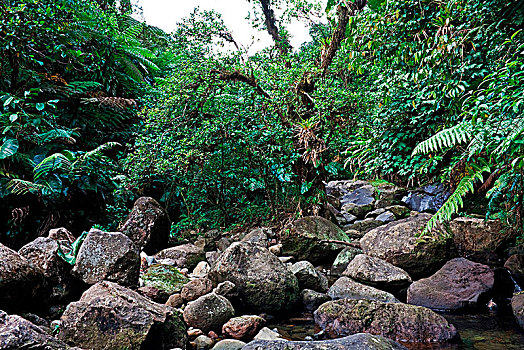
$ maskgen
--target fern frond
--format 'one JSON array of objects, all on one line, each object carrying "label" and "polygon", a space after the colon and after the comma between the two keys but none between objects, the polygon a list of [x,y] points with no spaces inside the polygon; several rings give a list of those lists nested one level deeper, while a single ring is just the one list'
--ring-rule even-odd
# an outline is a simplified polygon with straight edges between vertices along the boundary
[{"label": "fern frond", "polygon": [[483,173],[490,172],[490,168],[488,164],[478,167],[474,166],[474,172],[467,175],[462,178],[453,194],[450,196],[442,206],[433,216],[428,222],[423,230],[419,235],[423,236],[429,233],[432,229],[436,227],[438,223],[442,223],[451,220],[452,216],[459,211],[459,210],[463,205],[463,197],[469,192],[474,193],[474,182],[483,180]]},{"label": "fern frond", "polygon": [[40,184],[20,179],[12,179],[7,183],[6,188],[16,195],[21,195],[29,193],[37,193],[44,192],[51,188],[46,184]]},{"label": "fern frond", "polygon": [[27,136],[28,140],[37,144],[42,145],[54,141],[58,139],[62,139],[64,143],[71,144],[77,143],[76,141],[72,136],[76,133],[72,130],[58,129],[53,129],[47,132],[39,134],[34,134]]},{"label": "fern frond", "polygon": [[75,162],[75,164],[83,162],[90,160],[99,160],[102,156],[103,158],[103,152],[116,147],[121,146],[121,144],[117,142],[108,142],[104,144],[103,144],[92,150],[81,155]]},{"label": "fern frond", "polygon": [[56,153],[47,157],[38,164],[33,169],[35,181],[42,177],[47,175],[53,171],[60,169],[66,172],[70,172],[72,169],[72,163],[64,154],[60,153]]},{"label": "fern frond", "polygon": [[142,73],[139,69],[127,56],[120,54],[118,57],[120,62],[124,67],[124,69],[128,76],[129,77],[134,80],[140,82],[144,81],[144,77]]},{"label": "fern frond", "polygon": [[428,139],[418,144],[412,152],[412,156],[418,154],[425,154],[439,151],[445,148],[449,148],[462,143],[468,142],[472,136],[472,127],[470,122],[463,122],[457,125],[439,132]]}]

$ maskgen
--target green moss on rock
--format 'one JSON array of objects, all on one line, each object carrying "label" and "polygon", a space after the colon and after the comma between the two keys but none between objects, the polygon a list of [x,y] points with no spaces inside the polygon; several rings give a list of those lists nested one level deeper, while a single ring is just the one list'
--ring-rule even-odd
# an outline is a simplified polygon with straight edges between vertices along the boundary
[{"label": "green moss on rock", "polygon": [[168,294],[173,294],[181,291],[182,287],[190,280],[185,276],[175,267],[168,265],[159,264],[155,264],[148,268],[148,269],[141,277],[143,281],[145,286],[154,287]]}]

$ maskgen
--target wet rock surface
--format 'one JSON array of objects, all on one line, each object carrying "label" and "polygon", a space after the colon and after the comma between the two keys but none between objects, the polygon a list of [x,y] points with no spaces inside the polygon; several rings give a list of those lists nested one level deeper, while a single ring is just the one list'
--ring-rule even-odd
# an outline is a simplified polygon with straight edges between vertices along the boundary
[{"label": "wet rock surface", "polygon": [[361,333],[338,339],[319,341],[296,341],[274,340],[257,340],[249,343],[242,349],[247,350],[342,350],[346,349],[353,350],[406,350],[408,349],[390,339],[374,335]]},{"label": "wet rock surface", "polygon": [[306,261],[301,261],[296,263],[291,266],[291,270],[298,280],[300,289],[311,289],[319,292],[323,292],[327,291],[328,287],[328,281],[327,277],[317,270],[310,262]]},{"label": "wet rock surface", "polygon": [[426,308],[398,303],[385,303],[377,301],[343,299],[323,303],[314,314],[316,324],[327,332],[329,336],[334,338],[362,332],[369,333],[408,343],[442,343],[455,340],[459,337],[455,327],[447,322],[445,318]]}]

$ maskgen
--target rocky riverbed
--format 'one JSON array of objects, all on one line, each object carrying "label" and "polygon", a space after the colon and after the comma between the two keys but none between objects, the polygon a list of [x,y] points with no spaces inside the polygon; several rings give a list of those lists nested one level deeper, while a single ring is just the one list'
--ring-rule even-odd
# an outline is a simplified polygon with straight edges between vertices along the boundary
[{"label": "rocky riverbed", "polygon": [[[491,345],[498,336],[502,346],[507,339],[524,348],[524,294],[520,294],[517,286],[524,277],[524,256],[508,250],[513,238],[503,232],[500,222],[471,218],[457,218],[450,223],[447,233],[435,232],[422,238],[417,236],[432,215],[416,211],[441,201],[442,191],[407,191],[389,184],[375,184],[363,181],[336,181],[328,184],[326,190],[330,204],[328,217],[305,217],[296,220],[278,232],[262,227],[231,235],[213,229],[176,246],[169,246],[170,219],[159,204],[151,198],[140,198],[117,233],[92,229],[82,237],[83,243],[64,228],[55,229],[16,251],[0,244],[0,327],[0,349],[381,349],[470,349],[479,337],[488,337]],[[490,324],[501,331],[494,333],[480,326]],[[68,264],[60,255],[71,258]],[[292,321],[299,331],[292,331]],[[502,336],[506,327],[508,336]]]}]

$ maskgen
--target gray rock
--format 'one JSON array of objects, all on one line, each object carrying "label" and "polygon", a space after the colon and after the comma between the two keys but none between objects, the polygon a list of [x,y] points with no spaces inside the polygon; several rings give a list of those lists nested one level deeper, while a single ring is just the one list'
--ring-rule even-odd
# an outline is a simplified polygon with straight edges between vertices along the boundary
[{"label": "gray rock", "polygon": [[[54,302],[58,302],[66,298],[75,291],[75,284],[77,284],[70,274],[72,267],[58,256],[59,245],[57,241],[51,238],[39,237],[32,242],[25,245],[19,250],[19,254],[24,257],[43,272],[49,286],[49,295],[45,297]],[[67,249],[63,246],[62,251]]]},{"label": "gray rock", "polygon": [[138,248],[129,237],[119,232],[106,232],[96,229],[91,229],[85,239],[78,252],[76,263],[72,271],[73,275],[79,278],[88,284],[95,284],[103,280],[112,281],[124,286],[134,286],[138,284],[138,280],[140,268],[140,253]]},{"label": "gray rock", "polygon": [[224,339],[215,344],[215,346],[211,349],[214,350],[239,350],[243,348],[246,344],[246,343],[239,340],[233,339]]},{"label": "gray rock", "polygon": [[208,262],[204,261],[200,261],[202,262],[199,262],[192,272],[192,275],[196,277],[206,277],[209,272],[211,269],[211,267]]},{"label": "gray rock", "polygon": [[55,228],[57,229],[52,229],[49,231],[48,238],[50,238],[56,241],[62,242],[66,242],[70,244],[72,244],[76,239],[72,234],[72,233],[65,228]]},{"label": "gray rock", "polygon": [[315,216],[301,218],[295,221],[284,229],[281,234],[282,252],[283,255],[291,255],[297,260],[307,260],[314,264],[320,264],[327,261],[332,261],[343,247],[339,244],[327,243],[321,243],[322,240],[336,240],[350,242],[349,237],[338,227],[330,221],[324,218]]},{"label": "gray rock", "polygon": [[292,308],[299,296],[298,280],[288,268],[280,262],[278,258],[266,249],[256,244],[244,242],[236,242],[231,245],[221,256],[207,277],[217,283],[225,281],[232,281],[236,286],[241,300],[247,309],[259,312],[283,312]]},{"label": "gray rock", "polygon": [[313,311],[317,309],[320,305],[326,302],[331,300],[331,297],[326,294],[322,293],[313,290],[307,289],[301,290],[301,300],[305,310],[308,311]]},{"label": "gray rock", "polygon": [[181,290],[181,294],[182,298],[186,301],[191,301],[195,300],[199,297],[211,292],[213,288],[212,282],[207,278],[200,278],[191,281],[184,285]]},{"label": "gray rock", "polygon": [[451,239],[443,239],[427,237],[423,240],[417,237],[431,217],[431,214],[418,214],[408,218],[388,223],[372,230],[365,234],[360,241],[363,252],[367,255],[380,258],[407,271],[412,277],[416,279],[430,276],[445,264],[444,263],[457,255]]},{"label": "gray rock", "polygon": [[218,250],[222,252],[226,250],[233,242],[232,240],[226,237],[222,237],[216,242],[217,248]]},{"label": "gray rock", "polygon": [[371,257],[364,254],[360,254],[355,257],[348,265],[343,275],[368,285],[374,286],[378,288],[393,289],[407,287],[412,281],[409,275],[403,270],[381,259],[375,257]]},{"label": "gray rock", "polygon": [[411,210],[405,206],[401,205],[392,205],[394,206],[389,206],[384,209],[386,210],[393,213],[394,214],[396,219],[402,219],[410,216],[410,214]]},{"label": "gray rock", "polygon": [[397,218],[395,216],[392,212],[388,211],[385,211],[385,212],[379,215],[375,218],[376,221],[380,221],[385,223],[393,221]]},{"label": "gray rock", "polygon": [[238,297],[238,292],[235,284],[231,282],[226,280],[226,281],[219,283],[215,289],[212,292],[218,295],[221,295],[229,299],[233,298]]},{"label": "gray rock", "polygon": [[269,229],[260,228],[256,228],[248,232],[241,240],[241,241],[246,242],[255,243],[267,248],[268,246],[268,237],[267,230]]},{"label": "gray rock", "polygon": [[258,340],[248,343],[242,350],[406,350],[408,349],[388,338],[365,333],[359,333],[344,338],[320,341],[297,341],[275,340]]},{"label": "gray rock", "polygon": [[277,244],[272,246],[271,246],[268,248],[271,253],[277,256],[279,256],[281,254],[282,248],[282,244]]},{"label": "gray rock", "polygon": [[206,252],[205,254],[205,258],[206,260],[209,264],[212,267],[218,259],[220,255],[220,253],[216,251],[212,251],[210,252]]},{"label": "gray rock", "polygon": [[226,323],[232,316],[233,318],[235,312],[233,307],[229,300],[222,296],[211,293],[200,297],[194,301],[188,303],[184,310],[184,320],[189,326],[200,329],[205,332],[220,330],[224,323]]},{"label": "gray rock", "polygon": [[189,243],[165,249],[159,252],[155,256],[155,258],[160,261],[162,259],[170,259],[174,261],[174,266],[181,268],[193,269],[201,261],[205,260],[205,252],[200,248],[193,244]]},{"label": "gray rock", "polygon": [[505,268],[508,269],[518,285],[520,286],[524,286],[524,254],[512,254],[506,261],[504,265]]},{"label": "gray rock", "polygon": [[463,258],[456,258],[446,263],[442,268],[429,278],[422,279],[415,282],[409,287],[407,295],[407,303],[415,305],[424,306],[429,308],[443,310],[456,310],[477,307],[489,301],[490,297],[490,293],[494,284],[495,275],[493,270],[488,266],[472,262]]},{"label": "gray rock", "polygon": [[366,214],[365,218],[375,218],[380,215],[386,211],[384,208],[378,208]]},{"label": "gray rock", "polygon": [[176,347],[185,348],[187,337],[187,330],[180,313],[174,309],[165,305],[158,304],[135,292],[111,282],[104,281],[94,285],[83,294],[79,301],[69,304],[61,319],[59,338],[67,343],[88,349],[147,349],[168,349]]},{"label": "gray rock", "polygon": [[362,237],[363,235],[371,230],[384,224],[384,222],[373,218],[367,218],[367,219],[355,221],[352,225],[346,226],[344,228],[360,232],[359,237]]},{"label": "gray rock", "polygon": [[359,218],[364,218],[367,213],[373,210],[374,206],[376,190],[372,185],[366,185],[355,190],[345,195],[341,198],[342,212],[347,212],[354,215]]},{"label": "gray rock", "polygon": [[328,280],[326,276],[325,276],[317,270],[315,268],[310,262],[306,261],[299,261],[291,266],[291,270],[298,280],[300,289],[311,289],[320,292],[326,292],[328,288]]},{"label": "gray rock", "polygon": [[184,300],[181,295],[182,294],[176,293],[169,296],[169,297],[165,304],[174,308],[179,308],[184,304]]},{"label": "gray rock", "polygon": [[377,301],[363,300],[340,299],[322,304],[314,313],[314,318],[317,325],[333,338],[359,333],[368,333],[380,335],[398,341],[409,343],[441,343],[454,340],[458,338],[457,330],[443,316],[439,315],[427,308],[399,303],[385,303]]},{"label": "gray rock", "polygon": [[265,323],[265,320],[261,317],[254,315],[242,315],[244,316],[236,317],[232,318],[223,325],[222,330],[222,334],[229,337],[239,340],[251,340],[255,336]]},{"label": "gray rock", "polygon": [[517,294],[512,297],[511,302],[512,311],[515,318],[520,327],[524,329],[524,293],[521,292],[520,294]]},{"label": "gray rock", "polygon": [[341,277],[328,289],[327,295],[333,299],[360,299],[375,300],[383,302],[399,302],[392,294],[357,282],[348,277]]},{"label": "gray rock", "polygon": [[254,338],[256,340],[278,340],[282,339],[282,338],[279,333],[266,327],[263,327]]},{"label": "gray rock", "polygon": [[153,254],[167,245],[169,239],[171,224],[167,213],[155,199],[148,197],[141,197],[135,201],[134,206],[126,221],[120,226],[118,230],[127,236],[142,250],[149,254]]},{"label": "gray rock", "polygon": [[9,315],[3,311],[0,310],[0,350],[31,350],[35,349],[50,350],[63,350],[71,348],[63,342],[53,337],[37,326],[22,317],[15,315]]},{"label": "gray rock", "polygon": [[195,348],[199,350],[204,349],[204,350],[211,349],[215,343],[215,341],[207,336],[205,335],[199,335],[192,343],[194,344]]},{"label": "gray rock", "polygon": [[38,305],[42,301],[37,296],[44,292],[45,294],[45,279],[42,271],[36,267],[18,253],[5,246],[0,243],[0,308],[8,312],[24,310]]},{"label": "gray rock", "polygon": [[340,276],[345,270],[348,264],[353,260],[356,255],[362,254],[362,250],[354,247],[346,247],[338,254],[331,268],[331,274],[335,276]]}]

